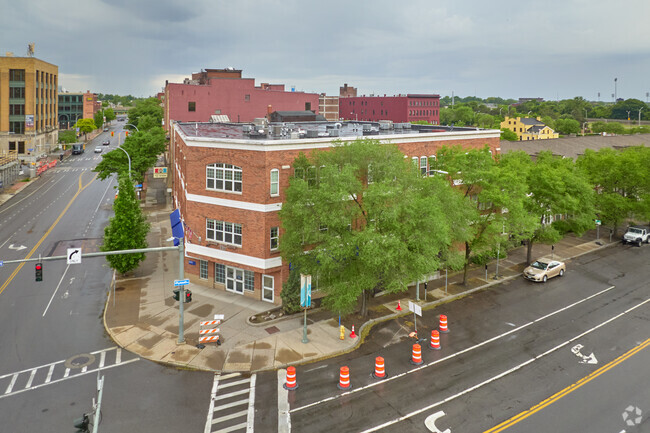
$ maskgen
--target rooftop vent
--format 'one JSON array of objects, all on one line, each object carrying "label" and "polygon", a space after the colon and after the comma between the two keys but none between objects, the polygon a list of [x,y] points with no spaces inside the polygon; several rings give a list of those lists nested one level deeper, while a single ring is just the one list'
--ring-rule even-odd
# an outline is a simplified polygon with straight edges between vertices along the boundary
[{"label": "rooftop vent", "polygon": [[306,133],[306,138],[318,138],[319,134],[319,131],[317,130],[307,130]]}]

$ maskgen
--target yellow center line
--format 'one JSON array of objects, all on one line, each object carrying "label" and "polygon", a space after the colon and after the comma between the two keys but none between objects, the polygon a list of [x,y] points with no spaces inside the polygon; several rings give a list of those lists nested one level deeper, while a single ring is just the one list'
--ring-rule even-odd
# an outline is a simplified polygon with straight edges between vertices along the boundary
[{"label": "yellow center line", "polygon": [[[78,190],[51,226],[27,255],[24,259],[30,259],[34,253],[55,227],[68,210],[72,204],[82,191],[88,187],[97,177],[98,173],[96,173],[90,181],[86,185],[82,185],[82,177],[85,173],[81,173],[79,177],[79,185]],[[6,281],[0,287],[0,295],[26,263],[25,262],[19,264]]]},{"label": "yellow center line", "polygon": [[547,399],[534,406],[528,410],[524,411],[483,433],[498,433],[514,425],[539,411],[555,402],[586,384],[621,363],[650,345],[650,338],[642,343],[589,375],[581,379],[577,382],[560,391]]}]

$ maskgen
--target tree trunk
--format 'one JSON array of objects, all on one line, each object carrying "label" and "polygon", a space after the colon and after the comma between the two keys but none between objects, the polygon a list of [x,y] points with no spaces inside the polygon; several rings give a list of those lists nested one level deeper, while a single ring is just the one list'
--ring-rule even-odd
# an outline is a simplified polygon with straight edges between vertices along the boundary
[{"label": "tree trunk", "polygon": [[526,264],[529,265],[532,261],[532,251],[533,241],[532,239],[528,239],[527,242],[527,255]]},{"label": "tree trunk", "polygon": [[368,317],[368,306],[369,296],[370,292],[367,290],[363,290],[362,295],[362,301],[361,310],[360,314],[364,319]]},{"label": "tree trunk", "polygon": [[466,286],[467,282],[467,278],[469,265],[469,261],[471,252],[471,249],[468,242],[465,242],[465,248],[466,246],[465,253],[465,260],[463,278],[462,285]]}]

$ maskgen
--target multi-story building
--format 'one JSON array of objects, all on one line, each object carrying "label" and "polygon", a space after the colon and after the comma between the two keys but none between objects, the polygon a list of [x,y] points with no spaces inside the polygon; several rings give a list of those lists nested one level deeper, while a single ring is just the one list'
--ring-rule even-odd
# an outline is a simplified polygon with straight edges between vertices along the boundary
[{"label": "multi-story building", "polygon": [[272,111],[313,111],[318,115],[319,105],[319,94],[291,91],[285,91],[285,85],[263,83],[259,86],[255,86],[255,80],[250,78],[242,78],[242,70],[228,69],[208,69],[192,74],[192,79],[187,79],[182,83],[165,83],[164,96],[160,98],[164,108],[164,123],[166,130],[173,121],[182,122],[208,122],[213,115],[226,115],[231,122],[250,122],[257,118],[262,118]]},{"label": "multi-story building", "polygon": [[361,96],[339,97],[339,115],[342,120],[371,121],[390,120],[394,122],[410,122],[425,121],[433,125],[439,125],[439,104],[440,96],[435,94],[407,94],[407,95],[385,96]]},{"label": "multi-story building", "polygon": [[509,129],[517,134],[518,140],[522,141],[559,138],[559,134],[543,123],[539,117],[535,118],[520,118],[522,117],[512,118],[506,116],[504,120],[500,125],[502,129]]},{"label": "multi-story building", "polygon": [[58,137],[57,95],[58,75],[58,66],[49,63],[33,57],[19,57],[8,56],[0,58],[0,153],[14,152],[22,159],[49,151],[51,147],[56,145]]},{"label": "multi-story building", "polygon": [[97,98],[97,94],[88,91],[84,93],[78,92],[59,92],[58,97],[59,129],[67,129],[73,126],[78,119],[94,119],[94,115],[102,109],[102,104]]},{"label": "multi-story building", "polygon": [[339,112],[339,96],[328,96],[322,93],[319,98],[319,112],[326,120],[331,121],[336,121],[340,119]]},{"label": "multi-story building", "polygon": [[282,261],[278,248],[282,230],[278,214],[285,198],[285,191],[293,174],[293,160],[302,152],[306,154],[316,149],[329,149],[339,141],[346,142],[366,136],[385,142],[395,143],[425,174],[432,173],[431,163],[443,145],[460,145],[470,148],[482,148],[487,144],[495,155],[500,149],[500,131],[456,128],[452,131],[444,127],[397,123],[319,122],[261,124],[193,123],[173,123],[170,136],[173,174],[173,204],[180,210],[185,226],[185,274],[195,282],[217,289],[225,290],[279,304],[282,284],[288,277],[288,264]]}]

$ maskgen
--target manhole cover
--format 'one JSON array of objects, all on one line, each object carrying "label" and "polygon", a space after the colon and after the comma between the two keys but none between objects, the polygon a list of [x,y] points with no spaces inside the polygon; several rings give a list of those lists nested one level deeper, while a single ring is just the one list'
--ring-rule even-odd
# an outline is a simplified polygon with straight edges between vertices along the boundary
[{"label": "manhole cover", "polygon": [[65,361],[66,368],[79,369],[90,365],[95,362],[95,356],[91,354],[80,354],[72,357]]},{"label": "manhole cover", "polygon": [[272,327],[265,328],[265,331],[269,333],[269,334],[273,334],[279,332],[279,328],[278,328],[275,326],[270,326]]}]

